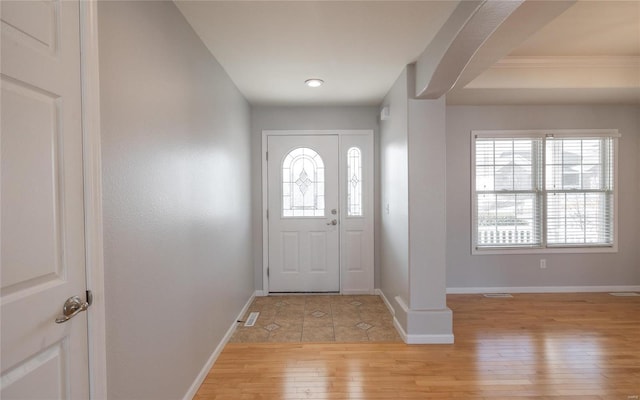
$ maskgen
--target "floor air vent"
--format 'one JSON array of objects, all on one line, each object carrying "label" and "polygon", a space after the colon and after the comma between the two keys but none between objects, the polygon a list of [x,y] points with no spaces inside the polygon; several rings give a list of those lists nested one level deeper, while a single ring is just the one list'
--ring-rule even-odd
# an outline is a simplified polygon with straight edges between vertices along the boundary
[{"label": "floor air vent", "polygon": [[510,298],[514,297],[510,294],[508,293],[486,293],[488,294],[483,294],[484,297],[491,298]]},{"label": "floor air vent", "polygon": [[640,293],[634,292],[614,292],[608,294],[614,296],[619,297],[633,297],[640,296]]},{"label": "floor air vent", "polygon": [[259,316],[259,312],[251,312],[244,325],[246,327],[250,327],[254,326]]}]

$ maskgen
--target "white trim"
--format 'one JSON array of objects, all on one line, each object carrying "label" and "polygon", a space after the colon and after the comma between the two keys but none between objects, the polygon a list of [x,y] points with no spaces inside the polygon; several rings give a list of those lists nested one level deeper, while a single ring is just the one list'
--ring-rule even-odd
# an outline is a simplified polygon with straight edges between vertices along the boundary
[{"label": "white trim", "polygon": [[394,321],[395,319],[395,310],[391,305],[384,294],[381,289],[377,288],[379,289],[375,289],[374,293],[379,296],[380,296],[384,303],[387,307],[392,316],[394,316]]},{"label": "white trim", "polygon": [[[261,189],[262,195],[262,239],[263,271],[263,282],[261,292],[265,295],[269,295],[268,275],[267,271],[269,266],[269,231],[267,214],[268,208],[268,166],[267,162],[268,136],[323,135],[334,135],[340,137],[343,135],[370,135],[372,141],[371,145],[375,161],[375,148],[374,131],[371,129],[349,129],[345,130],[262,130],[262,149],[261,153],[262,171],[262,185]],[[375,179],[375,162],[374,160],[372,173],[374,177],[371,187],[374,191]],[[372,215],[372,227],[375,227],[375,211]],[[372,270],[371,283],[373,289],[374,274]],[[342,294],[342,285],[340,288]],[[374,242],[371,246],[375,246]],[[371,293],[370,290],[367,294]]]},{"label": "white trim", "polygon": [[370,290],[366,289],[363,289],[359,290],[341,290],[340,294],[343,295],[370,295],[375,294]]},{"label": "white trim", "polygon": [[268,295],[262,290],[256,290],[255,293],[255,297],[264,297]]},{"label": "white trim", "polygon": [[269,228],[267,215],[268,211],[268,167],[267,158],[268,138],[267,131],[262,131],[262,150],[261,154],[262,160],[262,184],[261,188],[262,196],[262,244],[263,266],[263,282],[262,289],[263,293],[268,294],[269,292],[268,265],[269,259],[269,250],[268,252],[269,244]]},{"label": "white trim", "polygon": [[580,293],[603,292],[615,292],[640,291],[640,285],[622,285],[618,286],[553,286],[531,287],[455,287],[447,288],[446,294],[473,294],[496,293]]},{"label": "white trim", "polygon": [[454,344],[454,334],[407,334],[404,330],[399,322],[394,318],[393,322],[395,327],[402,339],[406,344]]},{"label": "white trim", "polygon": [[536,129],[532,130],[471,130],[472,139],[477,138],[545,138],[549,135],[560,138],[565,137],[573,137],[577,138],[584,137],[609,137],[618,138],[622,136],[617,129]]},{"label": "white trim", "polygon": [[524,68],[528,69],[537,68],[634,68],[640,68],[640,57],[636,56],[507,56],[496,62],[490,69],[513,69]]},{"label": "white trim", "polygon": [[[338,136],[346,134],[351,135],[366,135],[370,134],[374,130],[368,129],[350,129],[346,130],[262,130],[263,139],[266,136],[287,136],[308,135],[312,136],[323,135],[334,135]],[[263,146],[263,154],[266,150]]]},{"label": "white trim", "polygon": [[237,328],[239,319],[240,321],[252,303],[255,297],[259,295],[257,290],[249,299],[244,306],[239,314],[234,320],[224,336],[212,353],[183,398],[183,400],[192,400],[195,395],[219,356]]},{"label": "white trim", "polygon": [[[507,247],[501,248],[497,247],[493,248],[478,248],[472,247],[472,255],[510,255],[533,254],[575,254],[598,253],[618,253],[618,248],[616,244],[612,246],[592,247],[586,246],[582,247],[578,246],[568,247],[533,247],[529,248],[523,247],[517,247],[511,248]],[[614,237],[616,237],[617,231],[614,231]],[[614,210],[614,215],[616,212],[617,206]]]},{"label": "white trim", "polygon": [[[393,324],[403,341],[407,344],[450,344],[454,343],[454,334],[407,334],[406,332],[395,316],[395,309],[393,308],[381,289],[375,289],[375,293],[381,297],[393,317]],[[409,310],[401,297],[397,296],[396,301],[405,312],[405,314],[408,314]]]},{"label": "white trim", "polygon": [[80,1],[80,31],[82,103],[83,161],[84,187],[86,267],[86,281],[87,289],[92,291],[94,301],[88,311],[88,342],[90,399],[95,400],[107,400],[106,314],[105,305],[103,235],[102,192],[101,159],[99,71],[98,34],[98,4],[96,0]]}]

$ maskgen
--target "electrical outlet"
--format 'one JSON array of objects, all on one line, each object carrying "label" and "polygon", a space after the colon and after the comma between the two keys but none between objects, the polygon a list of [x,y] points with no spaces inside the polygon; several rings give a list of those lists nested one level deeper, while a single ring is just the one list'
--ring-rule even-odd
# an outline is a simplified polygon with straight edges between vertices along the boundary
[{"label": "electrical outlet", "polygon": [[547,268],[547,264],[546,259],[540,259],[540,267],[541,269],[545,269]]}]

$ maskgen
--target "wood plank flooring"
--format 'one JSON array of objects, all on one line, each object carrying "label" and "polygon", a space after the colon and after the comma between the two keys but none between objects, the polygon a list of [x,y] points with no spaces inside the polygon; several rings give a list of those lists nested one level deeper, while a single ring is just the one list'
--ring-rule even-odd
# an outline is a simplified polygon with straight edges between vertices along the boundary
[{"label": "wood plank flooring", "polygon": [[506,299],[490,299],[477,295],[448,295],[448,304],[454,313],[455,345],[406,345],[401,343],[301,344],[253,344],[235,343],[227,345],[195,397],[196,400],[291,399],[437,399],[454,398],[477,399],[611,399],[640,400],[640,297],[615,297],[602,293],[582,294],[518,294]]}]

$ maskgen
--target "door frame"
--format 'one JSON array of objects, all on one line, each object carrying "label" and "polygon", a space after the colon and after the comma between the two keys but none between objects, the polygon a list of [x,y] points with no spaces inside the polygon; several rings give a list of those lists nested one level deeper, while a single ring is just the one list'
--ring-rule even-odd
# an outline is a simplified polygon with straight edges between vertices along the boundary
[{"label": "door frame", "polygon": [[[269,295],[268,267],[269,261],[269,230],[267,213],[268,207],[268,169],[267,162],[268,136],[308,136],[331,135],[338,136],[339,140],[339,149],[342,142],[342,135],[358,135],[369,136],[371,147],[373,160],[375,160],[374,139],[374,134],[372,129],[364,129],[360,130],[262,130],[262,150],[261,154],[262,178],[262,184],[261,188],[262,194],[262,253],[263,257],[262,262],[262,295]],[[340,293],[343,293],[342,239],[340,237],[339,244],[339,259]],[[370,191],[373,196],[375,192],[375,166],[373,163],[371,173],[372,175]],[[343,190],[340,186],[341,179],[338,179],[338,187],[339,204],[342,204],[342,200]],[[372,269],[370,279],[371,292],[373,293],[375,271]],[[372,226],[375,226],[375,213],[372,209],[371,218]],[[340,160],[340,156],[338,156],[339,163],[338,172],[342,173]],[[340,214],[341,222],[344,217],[342,209]],[[371,244],[375,249],[375,239]],[[339,232],[342,233],[342,227]]]},{"label": "door frame", "polygon": [[98,0],[80,0],[80,16],[81,110],[82,125],[85,231],[85,253],[86,287],[93,293],[93,302],[87,313],[88,355],[90,398],[94,400],[107,400],[106,316],[105,307],[102,192],[101,160],[99,56],[98,37]]}]

